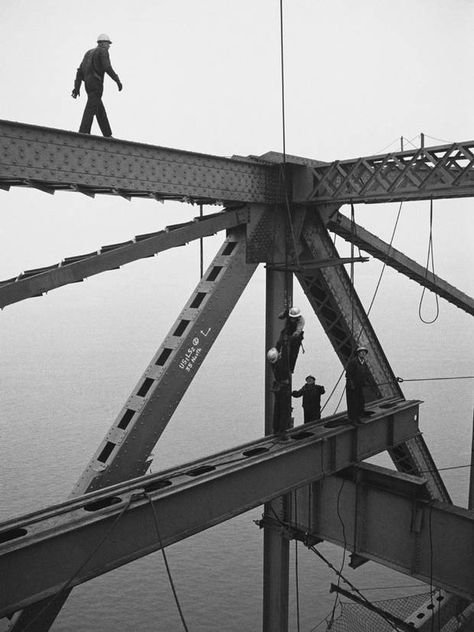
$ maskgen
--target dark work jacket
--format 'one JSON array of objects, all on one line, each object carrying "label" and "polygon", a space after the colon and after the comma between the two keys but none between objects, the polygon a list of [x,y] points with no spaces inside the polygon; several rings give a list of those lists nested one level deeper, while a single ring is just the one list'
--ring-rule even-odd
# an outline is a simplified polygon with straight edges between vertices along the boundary
[{"label": "dark work jacket", "polygon": [[107,49],[99,46],[95,48],[87,51],[77,71],[75,80],[74,89],[79,93],[80,87],[83,80],[86,86],[99,82],[103,84],[104,74],[107,73],[115,82],[119,82],[119,78],[111,66],[110,57]]},{"label": "dark work jacket", "polygon": [[350,360],[347,365],[346,370],[347,389],[352,390],[362,390],[362,387],[367,384],[367,367],[365,363],[362,364],[357,357]]},{"label": "dark work jacket", "polygon": [[319,411],[320,409],[320,405],[321,395],[325,393],[325,389],[323,386],[315,384],[306,384],[300,389],[292,392],[293,397],[303,397],[302,403],[304,410],[309,409]]}]

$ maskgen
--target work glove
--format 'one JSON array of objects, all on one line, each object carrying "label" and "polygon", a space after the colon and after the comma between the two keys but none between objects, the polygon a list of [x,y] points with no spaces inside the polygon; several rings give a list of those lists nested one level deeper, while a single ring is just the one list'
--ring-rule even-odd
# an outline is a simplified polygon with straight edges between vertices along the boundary
[{"label": "work glove", "polygon": [[78,98],[76,97],[80,96],[80,94],[79,90],[73,89],[71,95],[73,99]]},{"label": "work glove", "polygon": [[119,81],[117,81],[117,83],[118,91],[122,91],[123,87],[122,83]]}]

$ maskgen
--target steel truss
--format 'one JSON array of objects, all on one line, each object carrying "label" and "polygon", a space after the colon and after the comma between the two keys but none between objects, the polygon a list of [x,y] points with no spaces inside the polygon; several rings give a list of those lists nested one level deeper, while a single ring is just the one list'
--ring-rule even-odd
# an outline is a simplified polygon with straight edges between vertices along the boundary
[{"label": "steel truss", "polygon": [[[26,185],[53,194],[56,190],[80,192],[90,196],[101,193],[130,197],[179,200],[184,202],[253,204],[242,211],[230,211],[187,226],[171,227],[165,234],[155,233],[103,248],[98,252],[71,258],[55,266],[32,270],[0,284],[0,298],[5,305],[124,264],[224,228],[230,230],[227,239],[137,385],[72,493],[80,494],[144,474],[151,450],[171,417],[182,396],[259,262],[267,262],[267,344],[274,342],[278,327],[275,311],[292,296],[292,269],[344,366],[359,341],[370,345],[370,384],[366,392],[370,402],[382,397],[403,399],[403,395],[347,274],[329,237],[326,224],[329,214],[323,203],[331,202],[331,214],[344,202],[374,202],[474,195],[474,143],[463,143],[327,164],[291,156],[282,172],[278,155],[270,153],[261,158],[223,158],[30,126],[0,120],[0,189]],[[267,542],[265,550],[265,576],[271,586],[265,594],[264,631],[287,630],[288,549],[285,536],[265,527]],[[449,502],[449,497],[421,435],[417,434],[395,441],[396,431],[392,426],[385,445],[400,472],[419,474],[428,472],[427,488],[430,499]],[[56,597],[26,607],[10,628],[14,632],[26,629],[34,618],[36,632],[47,631],[68,595],[69,588]],[[272,433],[270,374],[266,376],[266,434]],[[285,173],[291,206],[284,206],[281,175]],[[283,499],[276,514],[282,518],[289,517],[292,508]],[[400,270],[413,278],[413,266],[403,265]],[[428,278],[434,282],[433,291],[440,293],[442,284]],[[315,262],[303,269],[297,261]],[[456,293],[449,287],[447,292],[452,299]],[[364,456],[356,452],[356,461]]]},{"label": "steel truss", "polygon": [[374,203],[433,198],[468,197],[474,195],[474,141],[433,147],[423,148],[336,162],[322,166],[312,166],[310,177],[306,176],[305,187],[296,193],[294,202]]}]

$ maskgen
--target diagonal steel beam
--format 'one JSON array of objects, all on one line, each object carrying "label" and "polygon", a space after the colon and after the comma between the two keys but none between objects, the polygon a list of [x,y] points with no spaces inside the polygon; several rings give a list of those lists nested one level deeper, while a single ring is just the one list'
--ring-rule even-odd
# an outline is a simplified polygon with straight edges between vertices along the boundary
[{"label": "diagonal steel beam", "polygon": [[353,226],[351,221],[339,212],[327,224],[328,229],[352,243],[413,280],[470,314],[474,316],[474,299],[473,299],[414,261],[357,224]]},{"label": "diagonal steel beam", "polygon": [[[244,226],[230,231],[222,246],[139,381],[71,493],[75,496],[145,474],[148,468],[150,454],[203,361],[255,270],[258,264],[247,264],[246,259],[246,231]],[[33,620],[35,632],[45,632],[49,629],[70,593],[69,588],[55,599],[27,608],[18,614],[10,628],[11,632],[29,629]]]},{"label": "diagonal steel beam", "polygon": [[[360,342],[371,349],[367,360],[371,381],[366,393],[367,400],[391,396],[402,396],[401,390],[362,305],[344,268],[340,266],[323,268],[309,273],[297,273],[297,277],[344,367],[358,345]],[[416,474],[427,471],[428,485],[434,499],[450,502],[449,494],[437,470],[422,435],[415,439],[389,450],[390,455],[397,468],[404,472]],[[308,258],[329,258],[338,256],[337,251],[322,220],[317,213],[306,213],[307,220],[303,230],[303,239],[309,252]]]},{"label": "diagonal steel beam", "polygon": [[[0,616],[4,616],[19,608],[50,599],[67,585],[67,589],[147,554],[181,540],[280,496],[296,488],[325,477],[363,459],[386,449],[387,445],[405,441],[418,433],[418,401],[397,400],[388,411],[383,400],[373,407],[374,415],[368,422],[356,428],[344,423],[344,415],[338,415],[288,431],[286,443],[279,442],[274,435],[169,470],[116,485],[0,525]],[[154,522],[155,511],[161,537],[157,538]],[[35,632],[40,628],[34,620]],[[63,596],[60,592],[57,598],[60,602]]]},{"label": "diagonal steel beam", "polygon": [[0,282],[0,309],[10,304],[41,295],[51,290],[72,283],[79,282],[90,276],[118,268],[128,263],[144,258],[153,256],[158,253],[174,247],[183,245],[191,241],[214,234],[220,231],[250,222],[250,213],[248,209],[243,208],[205,216],[204,220],[196,217],[193,221],[168,227],[158,232],[144,235],[139,235],[127,242],[105,246],[96,252],[70,257],[57,264],[33,270],[28,270],[16,277]]}]

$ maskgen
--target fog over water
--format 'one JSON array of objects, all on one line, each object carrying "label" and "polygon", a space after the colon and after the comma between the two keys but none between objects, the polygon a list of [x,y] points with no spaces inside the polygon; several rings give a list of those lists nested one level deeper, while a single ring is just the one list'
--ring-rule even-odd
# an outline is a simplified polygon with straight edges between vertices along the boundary
[{"label": "fog over water", "polygon": [[[72,21],[70,4],[56,0],[2,0],[2,57],[16,62],[0,65],[0,82],[9,87],[2,96],[0,118],[76,131],[85,101],[69,98],[77,65],[99,32],[109,32],[114,42],[110,58],[125,87],[120,94],[107,79],[104,98],[115,137],[219,155],[260,155],[270,150],[281,151],[281,114],[278,1],[268,0],[154,2],[144,0],[137,6],[123,0],[85,1]],[[65,500],[199,280],[199,245],[194,243],[7,307],[0,314],[0,520]],[[474,5],[464,0],[449,4],[436,0],[371,0],[355,3],[344,0],[302,0],[285,4],[287,153],[329,161],[396,150],[403,134],[406,147],[420,144],[420,131],[425,131],[427,145],[473,138],[472,82],[466,81],[466,61],[473,58],[472,24]],[[260,265],[154,450],[154,472],[261,437],[263,432],[265,337],[265,269]],[[0,281],[29,270],[190,219],[200,213],[197,206],[97,196],[94,200],[66,192],[49,196],[38,191],[15,189],[1,193],[0,248]],[[257,509],[167,549],[171,572],[191,632],[260,630],[262,614],[262,532],[254,523],[262,511]],[[470,316],[441,299],[439,318],[430,326],[419,319],[420,286],[391,269],[386,269],[369,318],[395,374],[407,380],[474,375],[474,333]],[[63,632],[181,630],[160,552],[156,553],[80,586],[73,591],[52,630]],[[436,381],[406,381],[401,385],[406,398],[421,399],[420,428],[436,463],[441,473],[455,504],[467,505],[473,412],[473,379]],[[469,295],[474,295],[472,198],[434,201],[433,238],[436,274]],[[341,374],[341,365],[296,281],[294,302],[306,316],[305,354],[300,356],[293,380],[298,387],[311,372],[329,393]],[[330,611],[334,600],[328,589],[335,576],[313,553],[298,545],[301,630],[308,632]],[[354,572],[345,559],[344,573],[373,600],[427,590],[427,586],[370,562]],[[429,201],[404,203],[393,245],[424,266],[429,234]],[[390,241],[399,204],[356,205],[356,221],[385,241]],[[367,310],[383,264],[372,258],[355,269],[355,287]],[[296,631],[295,548],[292,542],[290,630]],[[206,266],[212,259],[225,236],[221,233],[204,241]],[[421,312],[427,321],[437,313],[433,294],[426,292]],[[343,551],[324,542],[319,548],[339,568]],[[325,410],[332,415],[342,394],[341,383]],[[373,462],[392,468],[388,455],[378,455]],[[294,405],[295,424],[303,422],[299,400]],[[349,246],[338,238],[335,245],[347,257]]]}]

